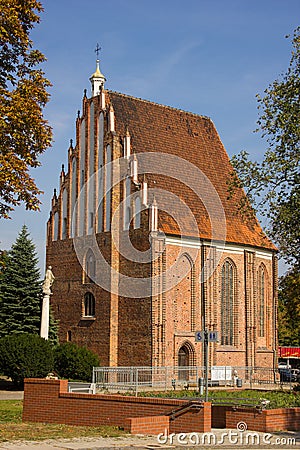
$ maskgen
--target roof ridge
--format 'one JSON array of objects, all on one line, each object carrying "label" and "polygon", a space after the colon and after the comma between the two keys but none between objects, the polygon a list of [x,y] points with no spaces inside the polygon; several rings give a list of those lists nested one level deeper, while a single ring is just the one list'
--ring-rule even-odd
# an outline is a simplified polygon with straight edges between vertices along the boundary
[{"label": "roof ridge", "polygon": [[199,118],[209,119],[208,120],[213,123],[212,119],[208,116],[203,115],[194,113],[194,112],[189,111],[178,108],[152,101],[144,99],[127,94],[122,93],[115,91],[110,90],[106,90],[106,92],[119,95],[123,97],[130,98],[134,100],[138,100],[142,102],[143,102],[164,108],[189,114]]}]

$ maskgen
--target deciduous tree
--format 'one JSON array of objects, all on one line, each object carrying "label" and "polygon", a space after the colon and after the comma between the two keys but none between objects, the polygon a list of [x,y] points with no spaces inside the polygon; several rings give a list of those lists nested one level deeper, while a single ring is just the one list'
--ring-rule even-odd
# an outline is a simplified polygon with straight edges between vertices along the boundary
[{"label": "deciduous tree", "polygon": [[297,269],[293,269],[281,278],[279,288],[279,313],[278,318],[279,340],[279,344],[283,346],[300,346],[300,274]]},{"label": "deciduous tree", "polygon": [[[288,262],[300,267],[300,251],[299,247],[300,235],[299,229],[300,218],[299,213],[300,193],[299,189],[300,175],[299,169],[300,155],[299,141],[300,135],[299,119],[300,115],[300,27],[295,30],[293,38],[293,49],[289,67],[286,73],[272,83],[264,92],[264,97],[258,96],[260,116],[258,122],[259,129],[262,133],[262,137],[266,138],[268,146],[261,162],[251,161],[247,152],[242,152],[231,159],[236,171],[230,184],[231,191],[238,185],[244,187],[252,205],[262,214],[269,218],[269,236],[275,240],[283,256]],[[248,201],[240,205],[242,211],[251,212]]]},{"label": "deciduous tree", "polygon": [[38,197],[40,192],[28,170],[40,166],[39,157],[51,143],[53,131],[43,116],[43,109],[50,98],[47,89],[50,85],[39,65],[45,61],[45,57],[40,51],[33,48],[33,43],[29,35],[35,24],[39,23],[40,19],[39,14],[43,11],[41,3],[35,0],[0,0],[0,107],[1,111],[0,122],[0,217],[8,218],[15,206],[23,202],[27,209],[34,210],[39,208],[40,201]]}]

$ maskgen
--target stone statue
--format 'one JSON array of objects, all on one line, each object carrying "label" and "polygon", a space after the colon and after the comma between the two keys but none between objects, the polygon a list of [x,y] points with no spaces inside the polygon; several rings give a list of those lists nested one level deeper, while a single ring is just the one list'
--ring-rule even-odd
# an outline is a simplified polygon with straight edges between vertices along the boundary
[{"label": "stone statue", "polygon": [[52,271],[52,267],[48,265],[48,269],[46,271],[45,277],[42,288],[43,290],[43,294],[46,295],[51,295],[51,287],[53,283],[55,278]]}]

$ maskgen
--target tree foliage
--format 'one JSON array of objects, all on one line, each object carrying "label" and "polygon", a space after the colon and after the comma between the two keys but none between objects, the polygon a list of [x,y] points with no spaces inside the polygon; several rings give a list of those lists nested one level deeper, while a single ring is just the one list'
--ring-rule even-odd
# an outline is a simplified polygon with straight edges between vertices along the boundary
[{"label": "tree foliage", "polygon": [[[243,151],[231,159],[236,172],[230,184],[230,190],[234,191],[237,186],[243,186],[251,203],[258,211],[269,219],[269,233],[278,245],[282,255],[288,262],[300,266],[299,238],[300,240],[299,225],[300,221],[299,212],[300,195],[299,190],[300,175],[299,171],[300,151],[299,145],[300,131],[299,123],[300,109],[300,27],[294,31],[292,56],[286,73],[272,83],[264,92],[264,97],[257,95],[260,115],[258,122],[259,127],[257,131],[261,130],[263,138],[267,140],[268,147],[261,162],[251,161],[247,152]],[[242,211],[252,212],[247,201],[240,205]]]},{"label": "tree foliage", "polygon": [[3,271],[6,266],[8,255],[7,256],[7,251],[5,250],[0,250],[0,278],[1,280],[1,275]]},{"label": "tree foliage", "polygon": [[279,286],[279,307],[278,318],[279,340],[279,345],[286,346],[300,346],[300,272],[295,268],[281,278]]},{"label": "tree foliage", "polygon": [[27,209],[35,210],[39,208],[40,201],[38,197],[41,192],[36,185],[34,180],[29,173],[29,169],[40,165],[39,157],[51,143],[52,137],[52,131],[47,121],[43,118],[43,110],[49,99],[48,88],[50,83],[44,76],[44,72],[37,66],[45,60],[44,55],[38,50],[34,49],[29,35],[35,24],[40,22],[39,13],[43,10],[41,3],[35,0],[0,0],[0,12],[1,16],[0,31],[0,104],[1,111],[0,122],[0,217],[7,218],[15,206],[23,202]]},{"label": "tree foliage", "polygon": [[[40,273],[37,265],[38,261],[36,254],[35,246],[31,240],[26,226],[24,225],[10,251],[4,252],[2,258],[3,264],[0,268],[0,338],[6,335],[24,333],[39,334],[40,330],[42,291],[42,283],[40,279]],[[50,308],[49,340],[54,344],[58,344],[58,325],[53,316]]]},{"label": "tree foliage", "polygon": [[30,240],[27,228],[25,224],[8,254],[6,265],[3,271],[0,284],[0,338],[7,335],[26,332],[35,334],[39,334],[40,322],[40,308],[42,296],[42,291],[39,270],[37,266],[38,258],[37,260],[34,243]]},{"label": "tree foliage", "polygon": [[15,385],[20,388],[23,388],[24,378],[31,377],[43,378],[49,374],[53,369],[54,360],[53,355],[53,349],[50,343],[39,336],[25,333],[3,337],[0,340],[0,353],[1,357],[0,362],[0,369],[3,374],[11,378]]},{"label": "tree foliage", "polygon": [[99,366],[99,359],[96,354],[84,347],[80,347],[75,344],[70,342],[66,342],[56,347],[54,353],[55,369],[59,375],[61,377],[79,381],[85,381],[90,382],[92,378],[93,366]]}]

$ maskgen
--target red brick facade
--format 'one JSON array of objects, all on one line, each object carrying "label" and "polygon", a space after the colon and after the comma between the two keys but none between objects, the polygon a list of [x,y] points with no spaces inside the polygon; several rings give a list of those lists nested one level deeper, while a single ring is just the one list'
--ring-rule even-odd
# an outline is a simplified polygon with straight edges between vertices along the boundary
[{"label": "red brick facade", "polygon": [[[47,231],[47,265],[51,265],[55,278],[51,300],[53,312],[60,325],[59,337],[62,342],[68,340],[87,346],[99,354],[103,366],[163,366],[203,364],[203,344],[195,342],[195,331],[206,328],[219,332],[220,342],[211,346],[210,365],[251,366],[273,366],[276,361],[277,264],[274,247],[263,233],[256,219],[245,222],[237,212],[237,199],[245,194],[238,190],[235,199],[228,199],[227,183],[232,167],[211,119],[124,95],[102,90],[100,94],[88,99],[84,96],[82,111],[76,122],[76,145],[69,148],[68,172],[61,171],[59,193],[54,195]],[[136,156],[157,154],[168,155],[167,175],[160,172],[161,167],[152,167],[139,174],[143,161]],[[208,190],[206,201],[182,182],[200,184],[201,174],[207,177],[206,187],[202,184],[202,191]],[[137,259],[122,252],[128,227],[133,254],[138,253]],[[94,300],[93,313],[86,311],[87,295]],[[196,170],[179,172],[184,161]],[[210,189],[215,191],[222,210],[209,195]],[[111,161],[115,162],[123,157],[110,173],[107,164]],[[159,196],[161,191],[173,194],[165,200]],[[158,214],[151,189],[156,189]],[[141,214],[136,214],[139,204],[143,205]],[[101,176],[93,175],[106,166]],[[103,194],[106,188],[112,186],[111,193]],[[151,257],[142,260],[147,253]]]}]

